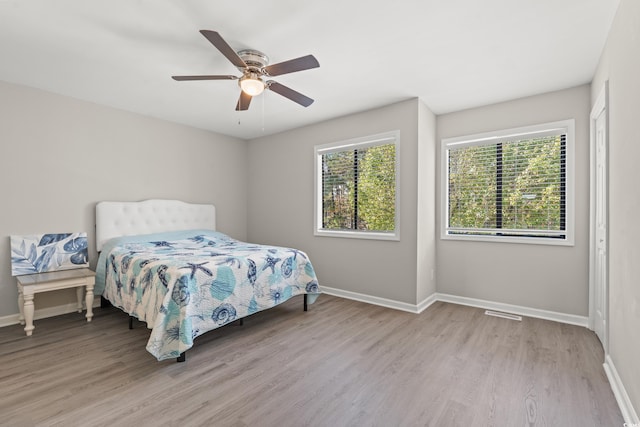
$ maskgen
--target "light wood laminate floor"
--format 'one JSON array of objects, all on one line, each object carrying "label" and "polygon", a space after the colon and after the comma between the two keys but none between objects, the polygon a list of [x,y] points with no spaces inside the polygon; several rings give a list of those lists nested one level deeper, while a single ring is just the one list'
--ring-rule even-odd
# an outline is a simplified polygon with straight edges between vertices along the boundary
[{"label": "light wood laminate floor", "polygon": [[0,426],[412,426],[623,426],[623,421],[602,367],[603,351],[595,335],[585,328],[529,318],[521,322],[483,315],[485,310],[439,302],[417,315],[324,295],[304,313],[300,296],[272,309],[245,319],[244,326],[232,324],[198,338],[185,363],[159,362],[144,349],[150,332],[139,322],[129,331],[127,316],[115,309],[96,309],[91,324],[77,313],[37,321],[35,335],[26,338],[20,325],[0,328]]}]

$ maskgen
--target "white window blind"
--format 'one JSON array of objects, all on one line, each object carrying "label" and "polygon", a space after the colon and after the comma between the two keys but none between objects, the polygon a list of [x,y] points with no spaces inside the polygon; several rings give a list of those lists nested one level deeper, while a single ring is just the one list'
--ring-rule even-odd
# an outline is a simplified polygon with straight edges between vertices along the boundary
[{"label": "white window blind", "polygon": [[480,138],[458,139],[444,143],[446,154],[446,219],[445,236],[483,236],[556,239],[563,241],[570,240],[568,234],[569,201],[568,172],[569,164],[567,154],[571,125],[549,129],[544,127],[492,136],[484,135]]}]

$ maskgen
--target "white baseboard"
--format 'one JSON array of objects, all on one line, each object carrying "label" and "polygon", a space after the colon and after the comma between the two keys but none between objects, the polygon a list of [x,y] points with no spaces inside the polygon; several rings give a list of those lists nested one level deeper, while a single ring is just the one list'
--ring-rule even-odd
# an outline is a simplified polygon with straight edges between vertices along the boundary
[{"label": "white baseboard", "polygon": [[606,355],[603,366],[608,379],[617,402],[619,406],[625,422],[625,426],[627,425],[631,426],[640,425],[640,420],[634,408],[610,356]]},{"label": "white baseboard", "polygon": [[[46,318],[70,313],[77,312],[77,302],[70,303],[41,309],[36,309],[34,312],[34,320]],[[11,326],[9,325],[19,324],[19,313],[0,317],[0,327]],[[100,307],[100,299],[98,296],[94,301],[93,307]]]},{"label": "white baseboard", "polygon": [[523,316],[537,318],[575,325],[579,326],[588,327],[588,317],[568,314],[533,308],[509,304],[452,295],[448,294],[436,293],[436,300],[446,302],[470,306],[515,314]]},{"label": "white baseboard", "polygon": [[322,292],[331,295],[367,303],[417,314],[420,313],[436,301],[434,294],[431,295],[419,304],[412,304],[374,296],[328,287],[323,285],[321,288]]},{"label": "white baseboard", "polygon": [[413,313],[420,313],[436,301],[440,301],[516,314],[523,316],[537,318],[575,325],[579,326],[588,327],[588,317],[568,314],[520,306],[472,298],[462,297],[448,294],[434,293],[418,304],[411,304],[384,298],[323,286],[321,286],[322,291],[327,294],[381,306]]},{"label": "white baseboard", "polygon": [[416,306],[418,314],[424,311],[425,310],[434,303],[437,302],[437,294],[435,293],[429,296]]}]

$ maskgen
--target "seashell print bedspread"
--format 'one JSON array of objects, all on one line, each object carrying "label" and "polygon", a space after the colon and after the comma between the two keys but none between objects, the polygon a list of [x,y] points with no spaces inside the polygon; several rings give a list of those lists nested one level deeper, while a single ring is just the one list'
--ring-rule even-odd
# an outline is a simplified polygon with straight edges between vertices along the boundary
[{"label": "seashell print bedspread", "polygon": [[117,307],[146,323],[152,331],[146,349],[159,360],[175,358],[191,347],[196,337],[238,319],[275,306],[296,295],[309,294],[316,296],[320,293],[314,269],[307,255],[297,249],[244,243],[219,232],[204,230],[190,230],[149,235],[124,237],[110,240],[103,248],[98,261],[95,290],[96,295],[101,294]]}]

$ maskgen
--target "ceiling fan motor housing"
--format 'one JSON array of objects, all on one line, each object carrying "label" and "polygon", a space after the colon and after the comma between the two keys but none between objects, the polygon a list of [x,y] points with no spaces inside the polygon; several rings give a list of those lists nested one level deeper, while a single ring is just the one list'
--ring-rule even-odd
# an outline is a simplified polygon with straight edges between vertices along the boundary
[{"label": "ceiling fan motor housing", "polygon": [[[237,51],[238,56],[247,64],[248,68],[256,69],[250,71],[256,71],[261,69],[269,64],[269,58],[263,53],[256,50],[248,49]],[[237,68],[241,71],[244,71],[244,69],[240,67]]]}]

